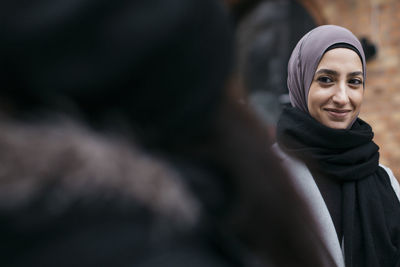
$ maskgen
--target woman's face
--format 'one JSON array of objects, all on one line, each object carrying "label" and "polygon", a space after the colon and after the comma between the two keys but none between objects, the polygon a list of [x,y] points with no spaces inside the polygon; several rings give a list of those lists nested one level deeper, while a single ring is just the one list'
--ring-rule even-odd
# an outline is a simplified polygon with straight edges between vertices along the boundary
[{"label": "woman's face", "polygon": [[350,49],[344,48],[336,48],[326,52],[322,58],[318,66],[311,84],[308,96],[308,109],[311,116],[324,125],[331,128],[340,129],[346,129],[355,119],[359,114],[364,92],[363,83],[363,72],[362,63],[357,53]]}]

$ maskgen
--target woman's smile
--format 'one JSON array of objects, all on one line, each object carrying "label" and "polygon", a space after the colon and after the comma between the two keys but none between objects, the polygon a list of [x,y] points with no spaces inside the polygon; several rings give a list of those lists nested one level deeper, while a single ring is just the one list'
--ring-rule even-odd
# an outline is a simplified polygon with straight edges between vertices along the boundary
[{"label": "woman's smile", "polygon": [[322,110],[325,110],[329,115],[333,119],[341,120],[346,119],[346,117],[350,115],[352,110],[350,109],[345,109],[329,108],[325,108]]}]

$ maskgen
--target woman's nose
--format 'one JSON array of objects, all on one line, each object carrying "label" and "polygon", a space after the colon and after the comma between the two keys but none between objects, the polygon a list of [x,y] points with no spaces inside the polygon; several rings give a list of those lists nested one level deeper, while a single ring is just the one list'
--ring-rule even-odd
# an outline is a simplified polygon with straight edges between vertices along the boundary
[{"label": "woman's nose", "polygon": [[349,101],[348,93],[347,92],[347,88],[346,84],[341,82],[335,88],[334,95],[333,93],[332,99],[334,103],[341,106],[346,105]]}]

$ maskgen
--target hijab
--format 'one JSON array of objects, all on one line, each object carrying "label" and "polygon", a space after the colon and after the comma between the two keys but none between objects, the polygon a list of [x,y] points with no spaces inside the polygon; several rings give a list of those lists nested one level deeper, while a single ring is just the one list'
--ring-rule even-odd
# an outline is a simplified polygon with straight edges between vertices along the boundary
[{"label": "hijab", "polygon": [[364,82],[366,77],[366,64],[364,52],[361,44],[351,31],[342,27],[334,25],[324,25],[316,28],[307,33],[297,44],[292,53],[288,65],[288,75],[287,84],[289,91],[289,95],[292,106],[296,107],[302,111],[308,113],[308,109],[307,105],[309,89],[311,85],[315,72],[323,55],[332,45],[341,44],[346,44],[355,48],[362,61]]}]

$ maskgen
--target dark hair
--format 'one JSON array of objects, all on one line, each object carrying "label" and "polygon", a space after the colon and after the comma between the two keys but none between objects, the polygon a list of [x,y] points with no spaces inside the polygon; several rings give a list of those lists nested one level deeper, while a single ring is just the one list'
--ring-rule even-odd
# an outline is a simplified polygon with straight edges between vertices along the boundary
[{"label": "dark hair", "polygon": [[142,140],[150,145],[163,146],[180,144],[182,138],[200,138],[221,99],[221,90],[224,86],[225,79],[231,71],[233,41],[232,28],[221,3],[212,0],[200,1],[171,0],[97,2],[86,0],[76,4],[61,0],[56,0],[49,4],[32,3],[22,6],[9,2],[4,10],[15,10],[13,15],[5,15],[5,28],[1,38],[2,72],[0,78],[2,85],[1,95],[17,107],[16,113],[21,117],[33,117],[41,110],[57,110],[77,116],[97,128],[109,127],[117,118],[124,117]]}]

